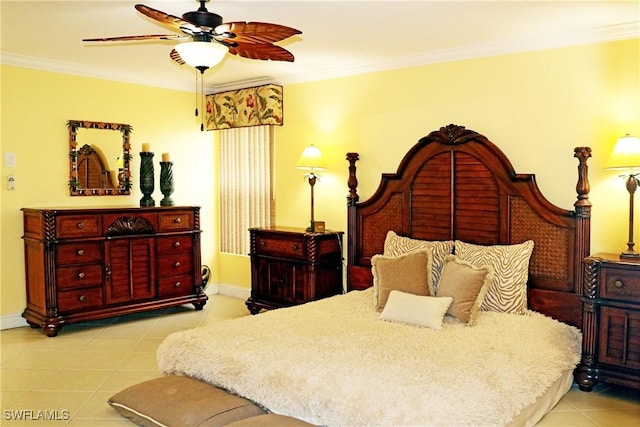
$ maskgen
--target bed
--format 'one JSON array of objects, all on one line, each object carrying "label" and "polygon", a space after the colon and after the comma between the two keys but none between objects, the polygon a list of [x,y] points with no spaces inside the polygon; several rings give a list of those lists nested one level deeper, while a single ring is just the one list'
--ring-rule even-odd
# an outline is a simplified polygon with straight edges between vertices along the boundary
[{"label": "bed", "polygon": [[517,174],[504,154],[487,137],[458,125],[448,125],[428,134],[407,152],[395,173],[383,173],[378,189],[368,200],[360,201],[357,191],[357,153],[348,153],[348,204],[347,293],[338,296],[169,335],[158,350],[158,365],[165,374],[193,377],[247,398],[270,411],[321,425],[533,425],[555,405],[572,384],[574,368],[580,360],[582,259],[589,254],[590,205],[587,171],[588,147],[577,147],[573,154],[578,160],[577,197],[572,211],[553,206],[541,193],[532,174]]}]

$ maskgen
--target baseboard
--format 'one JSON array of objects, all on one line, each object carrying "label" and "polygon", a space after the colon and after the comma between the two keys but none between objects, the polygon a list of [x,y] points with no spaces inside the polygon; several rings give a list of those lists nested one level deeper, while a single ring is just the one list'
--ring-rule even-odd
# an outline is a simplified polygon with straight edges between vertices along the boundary
[{"label": "baseboard", "polygon": [[249,298],[251,294],[251,290],[249,288],[241,287],[236,285],[228,284],[215,284],[216,292],[214,293],[227,296],[239,299],[245,300]]},{"label": "baseboard", "polygon": [[[218,294],[240,299],[245,300],[250,297],[250,289],[230,284],[211,284],[206,289],[205,293],[210,296]],[[29,325],[26,321],[19,313],[2,316],[0,316],[0,330],[10,329],[27,326]]]},{"label": "baseboard", "polygon": [[28,326],[28,324],[24,318],[19,314],[11,314],[5,315],[0,317],[0,330],[11,329],[15,328],[20,327]]}]

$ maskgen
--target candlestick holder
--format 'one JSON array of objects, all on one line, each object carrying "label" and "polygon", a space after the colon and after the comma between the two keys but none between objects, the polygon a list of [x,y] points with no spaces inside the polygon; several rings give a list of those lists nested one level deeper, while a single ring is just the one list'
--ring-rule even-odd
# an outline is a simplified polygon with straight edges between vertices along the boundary
[{"label": "candlestick holder", "polygon": [[160,189],[164,197],[160,202],[160,206],[173,206],[174,202],[170,197],[174,190],[174,184],[172,168],[173,162],[160,162],[161,169],[160,174]]},{"label": "candlestick holder", "polygon": [[140,174],[140,188],[143,195],[142,199],[140,201],[140,206],[155,206],[155,202],[151,195],[154,190],[154,169],[153,160],[154,152],[140,152],[141,159]]}]

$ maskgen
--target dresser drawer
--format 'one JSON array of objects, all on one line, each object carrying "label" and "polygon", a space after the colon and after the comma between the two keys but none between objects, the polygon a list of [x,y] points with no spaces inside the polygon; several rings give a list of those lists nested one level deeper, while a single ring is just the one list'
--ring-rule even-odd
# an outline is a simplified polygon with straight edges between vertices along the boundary
[{"label": "dresser drawer", "polygon": [[189,210],[181,211],[162,212],[158,214],[159,218],[159,232],[176,231],[185,231],[193,229],[194,221],[194,217],[193,212]]},{"label": "dresser drawer", "polygon": [[257,254],[285,258],[289,259],[306,260],[306,249],[304,237],[299,235],[281,236],[259,235],[256,238],[255,250]]},{"label": "dresser drawer", "polygon": [[626,301],[640,302],[640,276],[637,271],[620,268],[609,268],[605,267],[601,269],[602,279],[600,283],[600,295],[602,298]]},{"label": "dresser drawer", "polygon": [[56,233],[58,238],[96,237],[101,235],[101,215],[64,215],[56,218]]},{"label": "dresser drawer", "polygon": [[193,292],[193,275],[181,275],[179,276],[165,277],[159,279],[159,293],[161,297],[174,296],[188,294]]},{"label": "dresser drawer", "polygon": [[103,305],[103,294],[102,287],[94,287],[88,288],[62,291],[58,292],[58,305],[59,311],[64,312],[92,309]]},{"label": "dresser drawer", "polygon": [[99,264],[93,264],[89,265],[83,265],[62,267],[56,268],[57,278],[57,285],[59,289],[63,289],[83,287],[102,284],[102,266]]},{"label": "dresser drawer", "polygon": [[96,263],[101,261],[102,255],[101,246],[99,242],[81,242],[77,243],[69,243],[61,244],[56,247],[56,264],[60,266],[78,264]]},{"label": "dresser drawer", "polygon": [[158,251],[159,255],[176,254],[178,253],[191,252],[193,247],[193,239],[191,235],[182,235],[178,236],[163,237],[158,238],[157,245],[158,243]]},{"label": "dresser drawer", "polygon": [[193,270],[193,256],[189,253],[184,253],[182,254],[178,254],[171,256],[163,256],[158,258],[159,267],[158,272],[161,277],[172,276],[191,273]]}]

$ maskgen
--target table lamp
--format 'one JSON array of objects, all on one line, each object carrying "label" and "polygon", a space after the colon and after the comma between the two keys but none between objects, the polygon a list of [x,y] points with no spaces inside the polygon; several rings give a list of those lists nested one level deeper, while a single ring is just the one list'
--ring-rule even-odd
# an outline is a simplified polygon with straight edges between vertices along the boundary
[{"label": "table lamp", "polygon": [[623,259],[640,259],[640,253],[634,250],[634,238],[633,234],[634,212],[634,194],[638,186],[638,176],[640,173],[640,139],[634,136],[628,134],[619,138],[605,166],[605,169],[626,171],[621,176],[626,178],[626,187],[629,194],[629,235],[626,249],[619,255]]},{"label": "table lamp", "polygon": [[314,187],[318,176],[315,171],[326,169],[325,163],[320,150],[313,145],[310,145],[305,148],[296,165],[297,168],[310,171],[305,176],[308,180],[311,192],[311,214],[310,225],[306,230],[309,232],[320,233],[325,231],[325,223],[322,221],[315,221],[314,216]]}]

